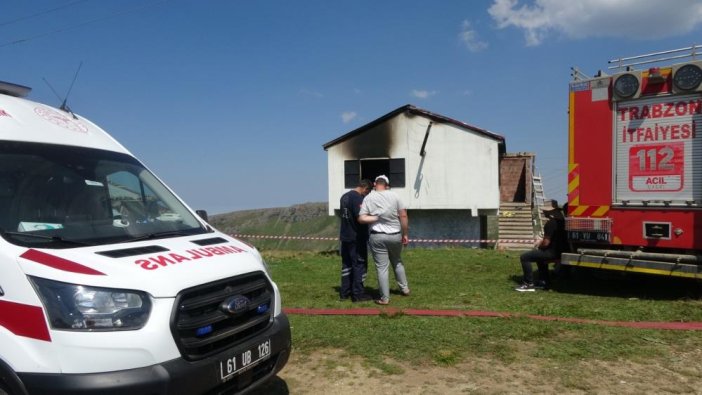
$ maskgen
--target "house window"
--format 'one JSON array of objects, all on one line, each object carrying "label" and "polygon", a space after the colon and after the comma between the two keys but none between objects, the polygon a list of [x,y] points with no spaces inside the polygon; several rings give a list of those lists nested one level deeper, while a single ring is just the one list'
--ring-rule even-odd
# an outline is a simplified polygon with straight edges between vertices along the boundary
[{"label": "house window", "polygon": [[370,159],[350,160],[344,161],[344,180],[345,188],[355,188],[361,179],[368,179],[373,180],[379,175],[383,174],[389,177],[391,187],[398,188],[405,187],[405,158],[396,158],[394,159]]}]

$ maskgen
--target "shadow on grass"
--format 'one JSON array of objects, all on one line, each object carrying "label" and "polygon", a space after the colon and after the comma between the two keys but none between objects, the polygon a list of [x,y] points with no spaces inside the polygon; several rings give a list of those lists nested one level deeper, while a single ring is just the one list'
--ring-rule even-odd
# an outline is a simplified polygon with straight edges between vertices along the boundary
[{"label": "shadow on grass", "polygon": [[[651,275],[569,267],[559,267],[549,271],[552,281],[551,290],[560,293],[620,298],[627,299],[634,298],[660,300],[702,299],[702,281],[691,279]],[[516,285],[521,284],[522,279],[521,275],[511,275],[511,279]]]},{"label": "shadow on grass", "polygon": [[[364,293],[374,298],[374,299],[379,297],[378,289],[367,286],[364,286]],[[340,295],[340,286],[333,286],[332,289],[336,295]]]},{"label": "shadow on grass", "polygon": [[268,381],[252,391],[246,394],[253,395],[287,395],[290,393],[286,382],[278,376],[275,376]]}]

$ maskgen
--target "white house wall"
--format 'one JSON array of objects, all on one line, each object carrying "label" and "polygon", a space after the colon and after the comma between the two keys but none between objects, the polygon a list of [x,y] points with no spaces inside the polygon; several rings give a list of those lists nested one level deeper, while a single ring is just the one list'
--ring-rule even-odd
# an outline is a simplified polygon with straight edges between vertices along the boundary
[{"label": "white house wall", "polygon": [[334,210],[339,210],[339,197],[348,190],[344,186],[344,161],[375,158],[405,158],[405,188],[392,188],[411,209],[450,209],[471,210],[472,215],[477,215],[478,210],[496,210],[499,206],[499,153],[498,142],[481,134],[446,123],[433,123],[425,149],[426,156],[419,155],[430,120],[422,116],[403,113],[362,133],[328,148],[329,210],[329,215],[334,215]]},{"label": "white house wall", "polygon": [[477,216],[477,210],[496,210],[499,206],[499,152],[498,143],[477,133],[465,130],[449,124],[433,123],[425,149],[425,157],[419,155],[429,120],[418,116],[411,118],[405,118],[409,137],[409,142],[406,160],[407,185],[404,197],[412,209],[469,209]]}]

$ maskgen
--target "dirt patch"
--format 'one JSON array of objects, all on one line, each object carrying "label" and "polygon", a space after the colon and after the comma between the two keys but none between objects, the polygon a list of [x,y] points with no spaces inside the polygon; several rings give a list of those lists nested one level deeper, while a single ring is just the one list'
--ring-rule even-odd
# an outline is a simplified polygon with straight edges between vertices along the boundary
[{"label": "dirt patch", "polygon": [[569,366],[556,366],[542,359],[531,358],[509,363],[490,359],[474,358],[453,366],[415,366],[392,360],[385,360],[381,368],[370,366],[360,357],[352,357],[340,350],[317,351],[309,355],[293,353],[288,364],[277,377],[254,394],[269,394],[333,394],[338,395],[355,394],[530,394],[534,393],[559,394],[653,394],[702,394],[702,349],[696,349],[685,353],[673,355],[665,360],[653,358],[644,362],[621,361],[580,361]]}]

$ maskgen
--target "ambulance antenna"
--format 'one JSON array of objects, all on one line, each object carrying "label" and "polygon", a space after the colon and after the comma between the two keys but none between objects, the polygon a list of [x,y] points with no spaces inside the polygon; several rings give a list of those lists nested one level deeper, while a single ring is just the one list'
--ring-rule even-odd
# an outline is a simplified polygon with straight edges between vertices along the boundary
[{"label": "ambulance antenna", "polygon": [[77,69],[72,82],[66,95],[60,107],[59,108],[64,111],[70,113],[73,117],[74,119],[78,119],[76,115],[70,109],[67,104],[67,100],[77,79],[77,77],[81,69],[82,65],[83,62],[81,61]]},{"label": "ambulance antenna", "polygon": [[46,78],[43,78],[44,81],[49,87],[55,95],[62,103],[59,109],[71,114],[74,119],[78,119],[77,117],[67,105],[67,100],[76,81],[79,72],[82,66],[82,61],[81,61],[70,86],[68,91],[63,99],[61,97],[49,82]]},{"label": "ambulance antenna", "polygon": [[42,77],[43,80],[52,91],[59,100],[61,100],[61,98],[60,96],[50,83],[48,81],[45,77]]}]

